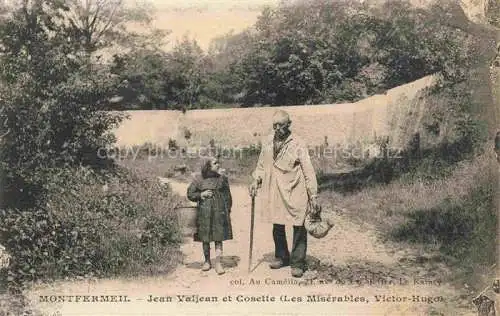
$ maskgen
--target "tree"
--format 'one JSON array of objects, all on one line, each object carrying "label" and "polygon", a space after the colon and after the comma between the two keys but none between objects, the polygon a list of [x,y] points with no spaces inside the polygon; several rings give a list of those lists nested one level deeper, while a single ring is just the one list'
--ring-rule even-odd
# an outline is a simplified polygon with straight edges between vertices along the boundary
[{"label": "tree", "polygon": [[64,4],[56,0],[34,0],[24,2],[21,7],[14,10],[0,25],[0,62],[2,66],[0,70],[1,96],[0,120],[9,132],[3,139],[3,146],[0,155],[2,184],[6,199],[2,199],[0,207],[8,207],[24,209],[44,204],[42,187],[47,179],[43,176],[48,169],[84,165],[99,167],[107,166],[107,161],[99,158],[98,149],[113,143],[114,137],[109,131],[120,122],[122,115],[102,111],[116,91],[118,83],[106,67],[92,64],[85,49],[80,42],[71,41],[67,35],[65,16],[67,9]]},{"label": "tree", "polygon": [[117,75],[120,81],[125,83],[121,88],[118,94],[123,98],[119,103],[119,109],[168,109],[168,95],[169,74],[167,70],[168,55],[164,51],[143,48],[145,49],[135,49],[127,53],[114,56],[111,71]]},{"label": "tree", "polygon": [[[75,40],[81,41],[86,50],[90,52],[113,45],[120,44],[126,46],[132,44],[134,40],[141,38],[140,33],[132,32],[126,27],[132,23],[137,23],[145,26],[149,26],[152,19],[152,8],[146,5],[130,7],[126,5],[125,0],[63,0],[67,8],[68,30]],[[154,35],[158,35],[158,30],[155,30]]]},{"label": "tree", "polygon": [[182,41],[178,42],[171,51],[165,52],[159,49],[137,49],[114,57],[113,73],[117,73],[121,80],[127,82],[120,94],[126,98],[121,105],[127,108],[158,109],[171,109],[192,108],[206,106],[214,101],[210,96],[216,94],[210,84],[211,76],[214,66],[211,59],[199,46],[196,41],[185,37]]},{"label": "tree", "polygon": [[469,20],[460,5],[452,1],[445,1],[443,2],[438,2],[433,6],[432,11],[441,22],[451,28],[467,34],[469,38],[468,45],[474,49],[471,53],[470,66],[467,70],[468,85],[467,86],[468,90],[474,91],[474,101],[471,105],[470,112],[488,125],[488,134],[491,140],[495,135],[498,122],[497,122],[499,103],[499,99],[493,96],[493,87],[498,87],[498,76],[492,76],[491,72],[495,63],[495,59],[499,57],[500,29],[495,26],[491,19],[495,16],[495,6],[490,2],[489,10],[486,12],[490,19],[490,23],[477,23]]},{"label": "tree", "polygon": [[212,65],[207,84],[207,94],[213,100],[220,103],[233,104],[238,103],[241,96],[241,92],[244,88],[243,82],[246,78],[242,73],[242,69],[239,63],[249,52],[256,44],[256,34],[252,29],[248,29],[236,34],[232,32],[215,38],[211,41],[207,56],[211,59]]},{"label": "tree", "polygon": [[418,9],[403,1],[391,1],[384,5],[371,6],[365,3],[349,1],[316,0],[283,2],[276,8],[265,8],[252,29],[239,37],[233,34],[219,40],[215,57],[215,64],[224,64],[231,72],[220,72],[222,77],[231,78],[225,82],[233,82],[239,91],[243,105],[261,104],[280,105],[292,105],[318,103],[351,102],[415,80],[427,75],[440,72],[463,79],[465,74],[459,70],[468,63],[467,47],[462,47],[466,37],[461,31],[450,28],[434,17],[432,11]]}]

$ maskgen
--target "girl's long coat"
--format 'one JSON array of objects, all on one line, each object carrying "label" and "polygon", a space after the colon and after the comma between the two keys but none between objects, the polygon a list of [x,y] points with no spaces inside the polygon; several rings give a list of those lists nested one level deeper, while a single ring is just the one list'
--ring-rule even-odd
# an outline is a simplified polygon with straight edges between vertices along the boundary
[{"label": "girl's long coat", "polygon": [[264,139],[257,166],[253,174],[254,179],[262,178],[262,186],[257,193],[258,205],[261,211],[262,218],[266,221],[276,224],[303,226],[308,206],[309,197],[317,194],[317,182],[315,172],[311,162],[308,150],[304,142],[295,136],[289,134],[275,160],[273,154],[273,134]]},{"label": "girl's long coat", "polygon": [[[233,238],[230,215],[232,204],[232,198],[227,177],[222,175],[216,177],[212,177],[204,179],[200,175],[196,175],[193,182],[188,186],[187,193],[188,199],[197,203],[197,217],[196,222],[197,230],[194,237],[195,241],[207,242],[229,240]],[[205,190],[213,190],[213,198],[201,199],[201,193]]]}]

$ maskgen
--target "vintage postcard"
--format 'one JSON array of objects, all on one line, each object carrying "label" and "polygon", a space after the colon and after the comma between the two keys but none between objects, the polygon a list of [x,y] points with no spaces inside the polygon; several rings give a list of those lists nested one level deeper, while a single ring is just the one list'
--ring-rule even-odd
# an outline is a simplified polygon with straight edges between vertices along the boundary
[{"label": "vintage postcard", "polygon": [[394,0],[143,0],[0,0],[0,226],[0,315],[66,316],[109,315],[500,315],[499,222],[500,110],[500,2],[493,0],[434,1]]}]

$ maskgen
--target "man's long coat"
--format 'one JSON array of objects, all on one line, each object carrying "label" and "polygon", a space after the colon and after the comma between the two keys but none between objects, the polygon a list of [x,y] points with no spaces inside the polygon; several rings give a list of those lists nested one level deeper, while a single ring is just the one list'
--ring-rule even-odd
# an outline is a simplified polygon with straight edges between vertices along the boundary
[{"label": "man's long coat", "polygon": [[314,169],[305,143],[299,138],[291,133],[285,141],[275,160],[273,156],[273,135],[266,137],[262,143],[262,147],[256,169],[253,174],[254,179],[262,178],[262,186],[257,195],[257,206],[261,212],[262,218],[266,221],[276,224],[302,226],[305,218],[309,197],[317,194],[317,181]]}]

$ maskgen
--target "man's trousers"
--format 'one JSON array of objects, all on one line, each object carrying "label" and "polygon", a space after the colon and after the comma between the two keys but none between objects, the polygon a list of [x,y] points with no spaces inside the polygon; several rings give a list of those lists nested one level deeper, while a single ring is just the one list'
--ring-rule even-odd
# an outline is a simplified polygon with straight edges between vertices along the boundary
[{"label": "man's trousers", "polygon": [[292,268],[299,268],[305,271],[306,265],[307,239],[307,232],[304,226],[293,226],[293,238],[292,249],[291,253],[289,252],[286,235],[285,225],[277,224],[273,224],[273,237],[275,245],[275,258],[281,258],[285,263],[289,262]]}]

